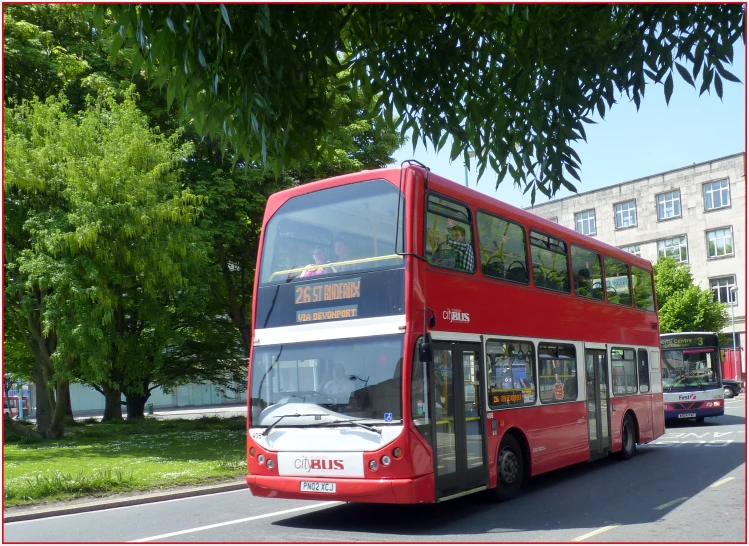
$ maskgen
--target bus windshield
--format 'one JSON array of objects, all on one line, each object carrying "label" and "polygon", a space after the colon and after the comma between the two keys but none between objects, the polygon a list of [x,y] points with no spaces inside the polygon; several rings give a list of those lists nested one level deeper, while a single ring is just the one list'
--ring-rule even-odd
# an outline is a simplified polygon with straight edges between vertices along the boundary
[{"label": "bus windshield", "polygon": [[323,425],[337,419],[354,419],[358,422],[383,423],[398,421],[403,417],[401,408],[403,335],[396,335],[255,347],[252,364],[251,381],[252,426],[271,426],[277,419],[286,416],[277,426],[308,426]]},{"label": "bus windshield", "polygon": [[[401,213],[398,219],[399,190],[390,183],[381,179],[334,187],[294,197],[283,204],[266,225],[261,262],[260,285],[284,283],[308,277],[318,278],[350,272],[403,266],[403,258],[396,253],[402,250],[402,234],[404,201],[401,197]],[[402,229],[395,229],[398,221]]]},{"label": "bus windshield", "polygon": [[662,350],[663,385],[665,390],[670,390],[683,388],[718,387],[720,375],[719,371],[720,361],[716,356],[716,350],[712,348],[685,349]]}]

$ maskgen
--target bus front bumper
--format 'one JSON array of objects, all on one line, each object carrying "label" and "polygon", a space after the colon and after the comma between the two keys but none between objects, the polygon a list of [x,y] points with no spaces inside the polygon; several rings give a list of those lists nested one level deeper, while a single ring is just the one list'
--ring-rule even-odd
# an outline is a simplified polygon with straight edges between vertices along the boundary
[{"label": "bus front bumper", "polygon": [[702,408],[686,410],[665,410],[665,419],[671,420],[672,419],[703,417],[714,417],[724,415],[724,408],[722,407]]},{"label": "bus front bumper", "polygon": [[[246,479],[249,489],[254,496],[306,500],[329,500],[349,502],[406,504],[425,503],[435,502],[435,496],[432,476],[428,475],[415,478],[383,479],[361,479],[349,478],[332,480],[323,478],[315,478],[311,480],[300,477],[247,475]],[[310,492],[301,492],[301,481],[334,481],[336,485],[336,493]]]}]

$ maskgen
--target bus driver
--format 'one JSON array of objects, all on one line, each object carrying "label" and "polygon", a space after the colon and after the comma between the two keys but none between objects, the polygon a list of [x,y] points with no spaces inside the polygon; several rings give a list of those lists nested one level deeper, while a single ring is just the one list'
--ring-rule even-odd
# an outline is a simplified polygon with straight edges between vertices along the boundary
[{"label": "bus driver", "polygon": [[345,371],[344,367],[340,362],[333,365],[333,378],[322,385],[322,390],[325,394],[333,396],[338,404],[347,404],[353,391],[353,385],[351,381],[345,377]]}]

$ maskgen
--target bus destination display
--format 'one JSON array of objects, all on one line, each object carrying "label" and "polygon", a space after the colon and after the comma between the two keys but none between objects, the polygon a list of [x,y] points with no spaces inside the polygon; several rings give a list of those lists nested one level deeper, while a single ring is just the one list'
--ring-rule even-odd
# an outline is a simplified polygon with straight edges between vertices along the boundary
[{"label": "bus destination display", "polygon": [[[308,284],[295,287],[295,305],[337,301],[357,298],[361,297],[361,282],[359,278],[342,281],[332,281]],[[296,322],[312,322],[324,320],[333,320],[354,318],[358,316],[358,304],[353,304],[341,306],[300,310],[296,311]]]}]

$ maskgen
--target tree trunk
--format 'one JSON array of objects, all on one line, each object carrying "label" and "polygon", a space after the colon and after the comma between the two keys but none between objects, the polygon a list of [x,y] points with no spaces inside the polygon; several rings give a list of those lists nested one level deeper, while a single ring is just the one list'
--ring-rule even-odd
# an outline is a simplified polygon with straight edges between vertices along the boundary
[{"label": "tree trunk", "polygon": [[106,384],[102,386],[104,392],[105,400],[105,408],[102,422],[111,421],[123,420],[121,402],[121,391]]},{"label": "tree trunk", "polygon": [[4,414],[4,428],[6,431],[10,431],[26,438],[32,438],[41,439],[42,437],[39,433],[31,429],[12,419],[6,414]]},{"label": "tree trunk", "polygon": [[145,405],[150,395],[132,394],[126,394],[127,410],[127,420],[136,419],[140,419],[144,418]]},{"label": "tree trunk", "polygon": [[69,392],[69,381],[66,377],[57,380],[56,390],[57,400],[49,428],[45,431],[45,437],[53,439],[61,438],[64,434],[64,421],[66,416],[66,412],[68,404]]},{"label": "tree trunk", "polygon": [[36,429],[39,434],[44,436],[51,426],[55,403],[53,390],[50,388],[42,366],[37,360],[33,370],[34,382],[36,387],[37,399],[36,420],[37,424]]},{"label": "tree trunk", "polygon": [[66,409],[65,414],[66,418],[74,419],[74,415],[72,409],[72,402],[71,398],[69,384],[67,389],[66,404]]},{"label": "tree trunk", "polygon": [[149,388],[150,382],[150,376],[145,378],[141,382],[141,392],[130,391],[126,390],[124,393],[126,398],[127,408],[127,420],[134,419],[144,418],[144,411],[145,405],[150,396],[150,392]]}]

